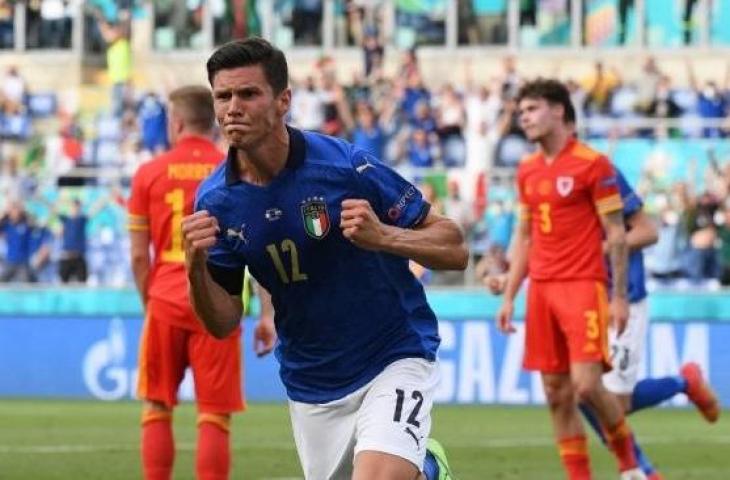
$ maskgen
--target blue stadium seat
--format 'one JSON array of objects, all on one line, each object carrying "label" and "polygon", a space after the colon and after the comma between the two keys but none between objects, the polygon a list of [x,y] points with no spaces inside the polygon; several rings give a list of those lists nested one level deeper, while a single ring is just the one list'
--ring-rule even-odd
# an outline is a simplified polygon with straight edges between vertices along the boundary
[{"label": "blue stadium seat", "polygon": [[26,102],[29,114],[34,118],[43,118],[51,116],[57,112],[58,104],[57,98],[55,92],[46,92],[44,93],[39,93],[29,94],[27,97]]},{"label": "blue stadium seat", "polygon": [[675,102],[682,110],[685,113],[695,113],[697,110],[698,95],[693,89],[687,88],[681,88],[672,90],[672,98]]},{"label": "blue stadium seat", "polygon": [[98,140],[93,142],[93,159],[92,164],[100,166],[117,165],[121,164],[122,160],[119,148],[119,143],[115,141],[103,139]]},{"label": "blue stadium seat", "polygon": [[26,140],[31,136],[32,130],[31,122],[29,116],[24,114],[16,114],[14,115],[8,115],[0,116],[0,137],[17,140]]},{"label": "blue stadium seat", "polygon": [[104,115],[97,118],[95,122],[96,136],[99,140],[104,140],[117,142],[121,140],[122,132],[121,120],[110,115]]},{"label": "blue stadium seat", "polygon": [[637,93],[633,88],[627,87],[619,87],[613,94],[611,100],[610,110],[613,115],[620,118],[633,115],[637,97]]},{"label": "blue stadium seat", "polygon": [[590,116],[589,119],[590,122],[586,134],[588,138],[604,138],[608,136],[611,130],[612,126],[611,118],[609,116],[597,113]]}]

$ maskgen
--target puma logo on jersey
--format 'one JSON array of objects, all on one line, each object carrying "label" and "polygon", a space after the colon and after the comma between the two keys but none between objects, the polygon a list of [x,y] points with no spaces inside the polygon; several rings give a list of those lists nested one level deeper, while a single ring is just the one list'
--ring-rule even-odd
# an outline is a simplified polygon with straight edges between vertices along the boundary
[{"label": "puma logo on jersey", "polygon": [[356,167],[356,169],[357,173],[362,174],[368,167],[374,168],[374,165],[366,161],[366,163],[362,165]]},{"label": "puma logo on jersey", "polygon": [[404,431],[411,436],[414,440],[418,449],[420,449],[421,448],[420,444],[420,440],[424,437],[422,436],[418,437],[410,428],[411,427],[405,427]]},{"label": "puma logo on jersey", "polygon": [[238,239],[246,244],[248,243],[248,239],[246,237],[244,232],[245,224],[242,224],[240,229],[236,230],[232,228],[227,228],[226,233],[227,238],[231,239],[232,238],[236,238]]}]

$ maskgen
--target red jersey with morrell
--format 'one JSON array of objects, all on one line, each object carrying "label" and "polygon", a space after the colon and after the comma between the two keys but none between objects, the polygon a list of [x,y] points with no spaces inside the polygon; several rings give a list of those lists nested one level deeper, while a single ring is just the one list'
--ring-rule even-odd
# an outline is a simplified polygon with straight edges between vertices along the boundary
[{"label": "red jersey with morrell", "polygon": [[148,294],[150,299],[159,300],[174,306],[190,307],[185,269],[181,223],[184,216],[192,214],[195,195],[200,182],[210,174],[225,156],[212,142],[203,137],[191,136],[182,139],[169,151],[142,165],[134,176],[128,207],[130,230],[149,230],[154,252],[154,260],[149,277]]}]

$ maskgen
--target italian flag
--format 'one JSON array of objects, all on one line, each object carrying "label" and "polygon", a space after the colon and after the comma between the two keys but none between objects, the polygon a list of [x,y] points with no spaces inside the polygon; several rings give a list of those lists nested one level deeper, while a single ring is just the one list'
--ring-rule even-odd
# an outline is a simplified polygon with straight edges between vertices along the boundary
[{"label": "italian flag", "polygon": [[328,218],[325,212],[319,212],[318,217],[307,217],[307,227],[311,234],[312,234],[316,237],[321,237],[327,230],[329,225],[328,222]]}]

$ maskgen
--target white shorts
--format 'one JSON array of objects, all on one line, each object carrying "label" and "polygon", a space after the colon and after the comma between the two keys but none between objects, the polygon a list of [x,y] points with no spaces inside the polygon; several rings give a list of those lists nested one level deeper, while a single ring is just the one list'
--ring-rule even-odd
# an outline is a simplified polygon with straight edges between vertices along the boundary
[{"label": "white shorts", "polygon": [[644,349],[649,319],[648,303],[645,299],[629,305],[629,318],[627,326],[623,333],[617,338],[615,328],[609,328],[609,343],[611,350],[611,358],[613,369],[609,372],[603,375],[603,383],[608,390],[617,394],[628,394],[632,392],[637,382],[639,366]]},{"label": "white shorts", "polygon": [[434,394],[439,378],[438,363],[418,358],[408,358],[396,361],[389,365],[368,384],[343,398],[324,404],[309,404],[290,400],[289,405],[294,437],[299,457],[306,480],[351,480],[354,458],[361,451],[374,451],[387,453],[406,459],[422,470],[431,423],[431,412]]}]

